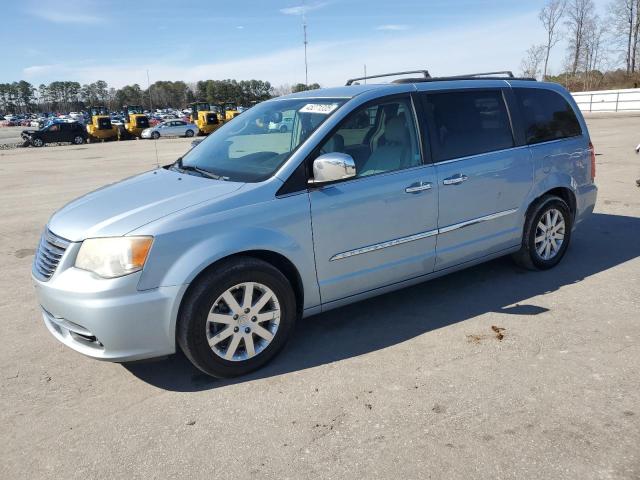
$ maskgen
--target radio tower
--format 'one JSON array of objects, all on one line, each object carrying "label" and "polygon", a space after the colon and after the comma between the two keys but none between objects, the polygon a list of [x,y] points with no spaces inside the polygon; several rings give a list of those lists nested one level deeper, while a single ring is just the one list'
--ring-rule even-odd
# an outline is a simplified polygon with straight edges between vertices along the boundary
[{"label": "radio tower", "polygon": [[303,24],[304,44],[304,50],[305,72],[305,85],[308,89],[308,70],[307,47],[308,43],[307,34],[307,29],[306,10],[306,6],[304,0],[302,2],[302,20]]}]

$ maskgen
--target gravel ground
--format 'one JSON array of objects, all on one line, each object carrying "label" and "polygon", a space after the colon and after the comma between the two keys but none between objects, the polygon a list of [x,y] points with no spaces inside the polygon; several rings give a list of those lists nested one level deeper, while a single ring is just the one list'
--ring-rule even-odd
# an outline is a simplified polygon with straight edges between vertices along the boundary
[{"label": "gravel ground", "polygon": [[30,283],[30,265],[40,233],[51,212],[80,194],[152,167],[156,162],[167,163],[188,150],[189,140],[177,139],[158,142],[129,142],[0,151],[0,254],[4,260],[0,275],[0,334],[4,340],[0,355],[0,479],[162,478],[386,478],[639,479],[640,473],[640,190],[633,183],[640,174],[640,159],[632,151],[640,139],[640,117],[611,116],[588,118],[596,149],[600,192],[596,213],[577,231],[565,260],[549,272],[524,272],[504,258],[447,277],[310,318],[298,323],[292,342],[272,364],[253,375],[231,381],[214,381],[194,370],[180,354],[161,361],[122,366],[90,360],[57,343],[43,326]]}]

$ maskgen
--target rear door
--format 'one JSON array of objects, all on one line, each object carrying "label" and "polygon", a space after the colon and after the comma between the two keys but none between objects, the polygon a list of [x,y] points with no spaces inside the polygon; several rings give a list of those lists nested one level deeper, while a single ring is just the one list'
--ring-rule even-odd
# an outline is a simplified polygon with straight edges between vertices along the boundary
[{"label": "rear door", "polygon": [[533,182],[533,165],[529,151],[525,146],[516,146],[506,96],[511,94],[509,89],[491,88],[428,93],[423,96],[439,192],[438,238],[435,270],[441,270],[492,254],[520,244],[523,214],[520,210]]}]

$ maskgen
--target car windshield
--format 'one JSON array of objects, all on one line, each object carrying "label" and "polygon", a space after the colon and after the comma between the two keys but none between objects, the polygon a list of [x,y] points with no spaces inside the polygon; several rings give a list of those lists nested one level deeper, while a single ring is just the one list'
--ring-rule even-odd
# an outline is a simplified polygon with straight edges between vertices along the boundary
[{"label": "car windshield", "polygon": [[[183,167],[203,170],[230,181],[247,182],[258,182],[269,178],[316,129],[346,101],[345,99],[282,99],[259,104],[246,111],[221,127],[195,148],[185,155],[181,161]],[[282,128],[274,129],[273,124],[281,124]],[[290,120],[282,123],[285,118]]]}]

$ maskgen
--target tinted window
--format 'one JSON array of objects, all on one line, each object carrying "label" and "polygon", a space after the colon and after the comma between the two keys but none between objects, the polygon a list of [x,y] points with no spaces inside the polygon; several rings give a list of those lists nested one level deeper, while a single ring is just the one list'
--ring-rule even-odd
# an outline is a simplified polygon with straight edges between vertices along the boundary
[{"label": "tinted window", "polygon": [[513,147],[514,142],[507,110],[501,91],[461,91],[426,95],[426,108],[427,114],[430,119],[430,134],[435,162],[447,160],[495,151]]},{"label": "tinted window", "polygon": [[557,92],[541,89],[526,89],[518,88],[514,91],[524,119],[527,144],[532,144],[582,135],[581,128],[574,111],[568,102]]},{"label": "tinted window", "polygon": [[419,149],[413,111],[410,100],[406,98],[392,101],[386,101],[365,107],[357,110],[345,119],[336,132],[320,147],[320,154],[335,152],[345,153],[350,155],[354,158],[357,176],[367,176],[421,165],[421,157]]}]

